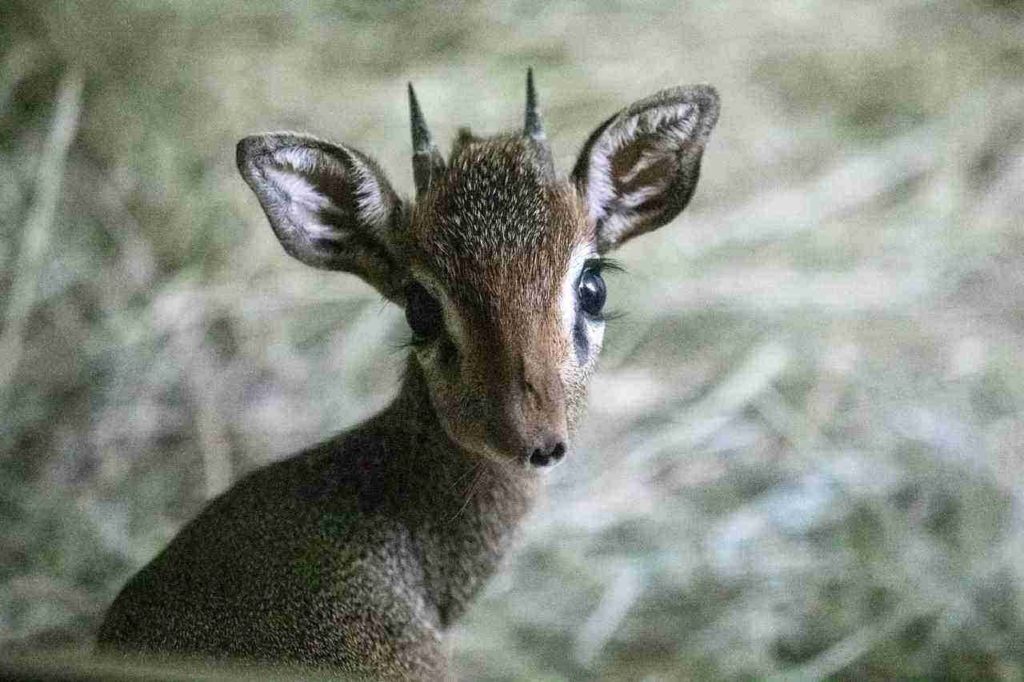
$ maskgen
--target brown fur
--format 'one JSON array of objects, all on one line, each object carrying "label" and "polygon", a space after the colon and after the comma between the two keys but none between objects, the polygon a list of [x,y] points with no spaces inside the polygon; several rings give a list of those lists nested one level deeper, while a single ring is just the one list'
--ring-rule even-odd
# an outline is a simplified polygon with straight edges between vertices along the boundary
[{"label": "brown fur", "polygon": [[215,501],[177,536],[172,544],[129,582],[109,611],[99,635],[100,649],[309,664],[372,677],[444,678],[447,664],[441,646],[442,632],[461,614],[494,568],[535,495],[537,474],[484,460],[459,450],[444,436],[433,417],[419,371],[412,365],[403,390],[392,406],[368,422],[296,456],[252,473]]},{"label": "brown fur", "polygon": [[[441,638],[494,571],[536,494],[540,476],[527,454],[564,451],[584,404],[585,388],[600,349],[604,322],[582,311],[577,287],[584,260],[680,211],[692,193],[704,143],[717,115],[717,98],[709,87],[666,90],[609,119],[588,141],[571,179],[555,175],[536,111],[528,105],[526,134],[481,139],[461,132],[447,165],[435,151],[410,87],[418,198],[415,208],[401,202],[371,158],[345,146],[286,132],[249,137],[238,144],[237,161],[287,252],[311,266],[356,272],[399,305],[408,305],[409,286],[426,288],[443,311],[443,330],[413,346],[401,391],[390,407],[358,427],[242,479],[189,523],[162,553],[130,580],[109,610],[98,636],[101,651],[295,663],[375,678],[441,679],[449,675]],[[668,168],[679,178],[656,177]]]},{"label": "brown fur", "polygon": [[543,429],[567,437],[567,412],[578,413],[581,405],[567,405],[567,397],[577,402],[583,399],[582,387],[566,386],[561,369],[572,362],[570,343],[561,327],[559,304],[560,290],[573,247],[593,241],[593,233],[572,185],[565,179],[554,181],[546,177],[532,145],[523,137],[503,136],[479,141],[465,132],[456,143],[446,175],[419,201],[412,217],[408,241],[413,269],[434,281],[445,293],[472,336],[465,338],[460,371],[432,376],[432,394],[443,424],[455,440],[472,449],[496,452],[520,451]]}]

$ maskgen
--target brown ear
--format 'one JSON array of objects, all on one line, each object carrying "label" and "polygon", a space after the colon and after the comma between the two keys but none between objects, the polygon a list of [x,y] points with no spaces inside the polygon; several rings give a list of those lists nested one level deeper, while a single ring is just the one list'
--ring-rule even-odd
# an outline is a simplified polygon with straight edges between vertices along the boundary
[{"label": "brown ear", "polygon": [[598,249],[603,253],[636,236],[660,227],[674,218],[688,203],[697,184],[702,153],[720,112],[717,91],[708,84],[668,89],[637,102],[613,116],[594,131],[584,146],[572,174],[573,180],[586,201],[590,217],[596,225]]},{"label": "brown ear", "polygon": [[395,253],[395,232],[400,226],[402,204],[379,168],[370,158],[355,150],[306,136],[289,133],[272,133],[244,138],[237,145],[236,161],[240,172],[256,195],[276,235],[288,254],[313,267],[351,272],[360,276],[388,298],[399,302],[406,269]]}]

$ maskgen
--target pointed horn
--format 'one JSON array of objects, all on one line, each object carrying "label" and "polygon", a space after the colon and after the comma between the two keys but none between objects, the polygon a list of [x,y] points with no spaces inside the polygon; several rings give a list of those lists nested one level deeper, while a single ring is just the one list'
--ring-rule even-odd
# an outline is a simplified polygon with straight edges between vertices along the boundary
[{"label": "pointed horn", "polygon": [[537,105],[537,99],[533,75],[532,67],[527,70],[527,85],[525,121],[524,128],[524,133],[531,138],[538,141],[542,141],[546,139]]},{"label": "pointed horn", "polygon": [[546,138],[537,104],[537,98],[532,67],[527,72],[526,106],[524,128],[524,135],[533,141],[548,176],[553,178],[555,174],[553,156]]},{"label": "pointed horn", "polygon": [[436,147],[432,142],[431,137],[417,99],[413,86],[410,81],[408,88],[413,149],[413,165],[414,181],[418,196],[426,192],[430,185],[432,174],[444,170],[444,161]]}]

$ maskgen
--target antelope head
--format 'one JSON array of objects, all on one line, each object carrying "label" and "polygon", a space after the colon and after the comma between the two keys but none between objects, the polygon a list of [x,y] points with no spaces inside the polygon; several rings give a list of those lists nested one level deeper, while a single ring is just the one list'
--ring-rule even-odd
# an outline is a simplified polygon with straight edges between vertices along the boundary
[{"label": "antelope head", "polygon": [[375,161],[354,148],[288,132],[245,137],[237,146],[238,169],[257,196],[278,239],[290,255],[313,267],[354,272],[404,309],[411,332],[412,370],[422,377],[436,421],[451,440],[466,451],[528,469],[546,468],[564,458],[583,406],[586,385],[602,345],[606,286],[601,276],[606,254],[629,239],[667,224],[686,206],[696,186],[703,149],[718,116],[718,97],[709,85],[668,89],[637,102],[607,119],[588,138],[570,175],[556,171],[538,111],[532,73],[528,72],[525,119],[522,131],[482,138],[461,130],[446,161],[433,142],[411,85],[409,89],[416,200],[400,199]]}]

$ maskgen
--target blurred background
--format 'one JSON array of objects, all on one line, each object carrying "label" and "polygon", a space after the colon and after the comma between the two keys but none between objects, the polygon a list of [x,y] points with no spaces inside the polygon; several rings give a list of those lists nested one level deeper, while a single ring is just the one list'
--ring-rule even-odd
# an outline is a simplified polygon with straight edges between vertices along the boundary
[{"label": "blurred background", "polygon": [[84,645],[119,587],[210,499],[246,472],[354,424],[386,404],[396,388],[407,332],[401,314],[353,276],[313,271],[286,257],[234,166],[234,143],[254,131],[300,128],[376,155],[401,193],[412,194],[405,82],[414,81],[433,133],[445,148],[461,123],[488,133],[521,125],[526,65],[535,67],[549,136],[566,172],[589,131],[612,112],[661,88],[698,81],[717,85],[724,103],[695,200],[680,219],[617,253],[628,271],[610,279],[611,306],[625,315],[610,325],[578,452],[551,475],[547,495],[524,529],[521,544],[454,634],[453,657],[466,680],[895,677],[1020,679],[1024,671],[1024,7],[1015,0],[875,2],[560,3],[266,2],[3,0],[0,11],[0,647],[59,630]]}]

